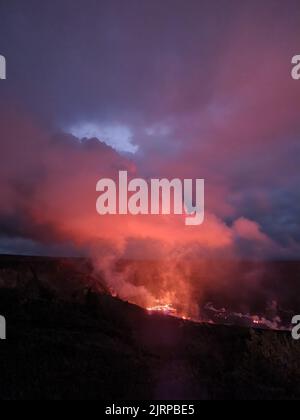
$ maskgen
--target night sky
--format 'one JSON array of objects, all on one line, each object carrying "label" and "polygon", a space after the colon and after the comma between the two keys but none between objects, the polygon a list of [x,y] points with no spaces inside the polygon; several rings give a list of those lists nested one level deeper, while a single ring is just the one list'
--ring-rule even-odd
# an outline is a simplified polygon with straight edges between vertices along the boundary
[{"label": "night sky", "polygon": [[[297,259],[300,253],[300,175],[299,166],[300,144],[300,82],[291,79],[291,58],[300,52],[300,1],[166,0],[79,0],[26,1],[0,0],[0,53],[7,59],[7,80],[0,81],[0,253],[79,255],[101,245],[115,247],[120,254],[137,258],[163,256],[177,251],[207,256]],[[135,177],[206,178],[206,219],[202,227],[186,228],[180,219],[158,217],[120,217],[101,219],[95,210],[97,180],[102,177],[114,177],[119,170],[127,170]]]}]

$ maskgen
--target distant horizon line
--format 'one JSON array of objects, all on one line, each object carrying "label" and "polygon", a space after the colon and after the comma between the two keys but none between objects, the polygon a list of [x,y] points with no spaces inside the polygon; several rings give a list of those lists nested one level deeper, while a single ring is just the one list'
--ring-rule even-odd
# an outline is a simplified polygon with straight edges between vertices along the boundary
[{"label": "distant horizon line", "polygon": [[[201,257],[193,259],[189,258],[188,257],[187,261],[198,261],[202,260],[209,261],[219,261],[251,263],[270,263],[281,262],[300,263],[300,259],[277,258],[271,259],[264,258],[266,259],[235,258],[237,259],[231,258],[232,259],[221,257],[223,258],[206,258]],[[47,259],[59,259],[82,260],[93,260],[92,256],[75,256],[53,255],[47,255],[27,254],[17,253],[19,254],[7,253],[0,253],[0,259],[4,257],[15,258],[24,258]],[[171,259],[161,258],[143,258],[145,259],[137,258],[121,258],[117,261],[143,261],[152,262],[171,260],[175,260],[176,258]]]}]

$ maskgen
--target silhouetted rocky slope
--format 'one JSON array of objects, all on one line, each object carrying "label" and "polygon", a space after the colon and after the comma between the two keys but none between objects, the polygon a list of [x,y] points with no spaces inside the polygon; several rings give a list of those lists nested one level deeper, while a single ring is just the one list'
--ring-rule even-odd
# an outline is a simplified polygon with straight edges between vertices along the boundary
[{"label": "silhouetted rocky slope", "polygon": [[[8,288],[3,286],[0,290],[0,314],[6,315],[8,328],[6,341],[0,341],[0,399],[11,399],[176,399],[300,399],[300,344],[292,340],[289,333],[254,330],[244,328],[197,324],[187,321],[148,313],[142,309],[104,294],[96,294],[89,289],[81,300],[60,298],[43,284],[41,288],[35,283],[36,293],[29,297],[25,288]],[[55,263],[48,260],[48,264]]]}]

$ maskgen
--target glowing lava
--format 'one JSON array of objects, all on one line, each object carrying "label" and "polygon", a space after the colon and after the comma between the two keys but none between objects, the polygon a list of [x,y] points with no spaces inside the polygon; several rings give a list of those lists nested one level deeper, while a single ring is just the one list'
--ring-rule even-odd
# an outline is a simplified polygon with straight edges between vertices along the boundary
[{"label": "glowing lava", "polygon": [[185,320],[192,320],[188,316],[184,315],[176,310],[172,304],[168,303],[162,303],[158,301],[156,305],[149,307],[145,308],[149,314],[157,313],[155,314],[160,314],[168,316],[170,316],[178,318]]},{"label": "glowing lava", "polygon": [[157,305],[150,307],[148,307],[146,308],[149,313],[160,313],[166,315],[172,316],[179,317],[179,316],[176,310],[172,305],[173,304],[164,304],[158,303]]}]

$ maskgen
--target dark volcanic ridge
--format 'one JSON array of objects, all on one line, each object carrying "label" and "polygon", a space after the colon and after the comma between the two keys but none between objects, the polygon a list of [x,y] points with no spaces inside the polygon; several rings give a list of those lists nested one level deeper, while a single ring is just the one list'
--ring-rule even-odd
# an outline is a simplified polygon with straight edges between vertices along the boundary
[{"label": "dark volcanic ridge", "polygon": [[[154,313],[149,314],[146,310],[113,297],[103,291],[97,293],[90,287],[95,279],[89,260],[18,257],[6,256],[0,260],[1,287],[0,292],[0,313],[7,317],[7,341],[0,341],[0,396],[1,400],[64,399],[98,400],[151,399],[300,399],[300,344],[293,340],[289,332],[265,330],[233,326],[202,324]],[[51,281],[52,289],[46,285]]]},{"label": "dark volcanic ridge", "polygon": [[[199,293],[199,317],[195,319],[202,322],[279,330],[290,330],[292,317],[297,313],[300,306],[300,290],[297,294],[300,283],[300,263],[291,261],[265,262],[250,262],[245,261],[239,263],[238,269],[231,270],[225,265],[224,271],[230,273],[223,279],[220,288],[204,288]],[[87,294],[103,294],[110,295],[111,291],[100,271],[95,269],[91,260],[86,258],[64,258],[25,256],[1,255],[0,260],[0,288],[15,289],[27,299],[51,295],[53,299],[82,303],[86,302]],[[138,270],[148,273],[148,278],[155,263],[150,261],[133,262]],[[254,274],[263,272],[259,287],[252,287]],[[118,265],[118,271],[126,270],[127,265],[134,264],[129,261],[121,261]],[[250,285],[248,290],[244,285],[245,280]],[[196,278],[193,283],[202,283]],[[217,262],[212,262],[211,266],[216,266]],[[213,284],[213,280],[209,280],[208,284]],[[231,265],[230,261],[224,264]],[[144,276],[140,276],[142,282]]]}]

